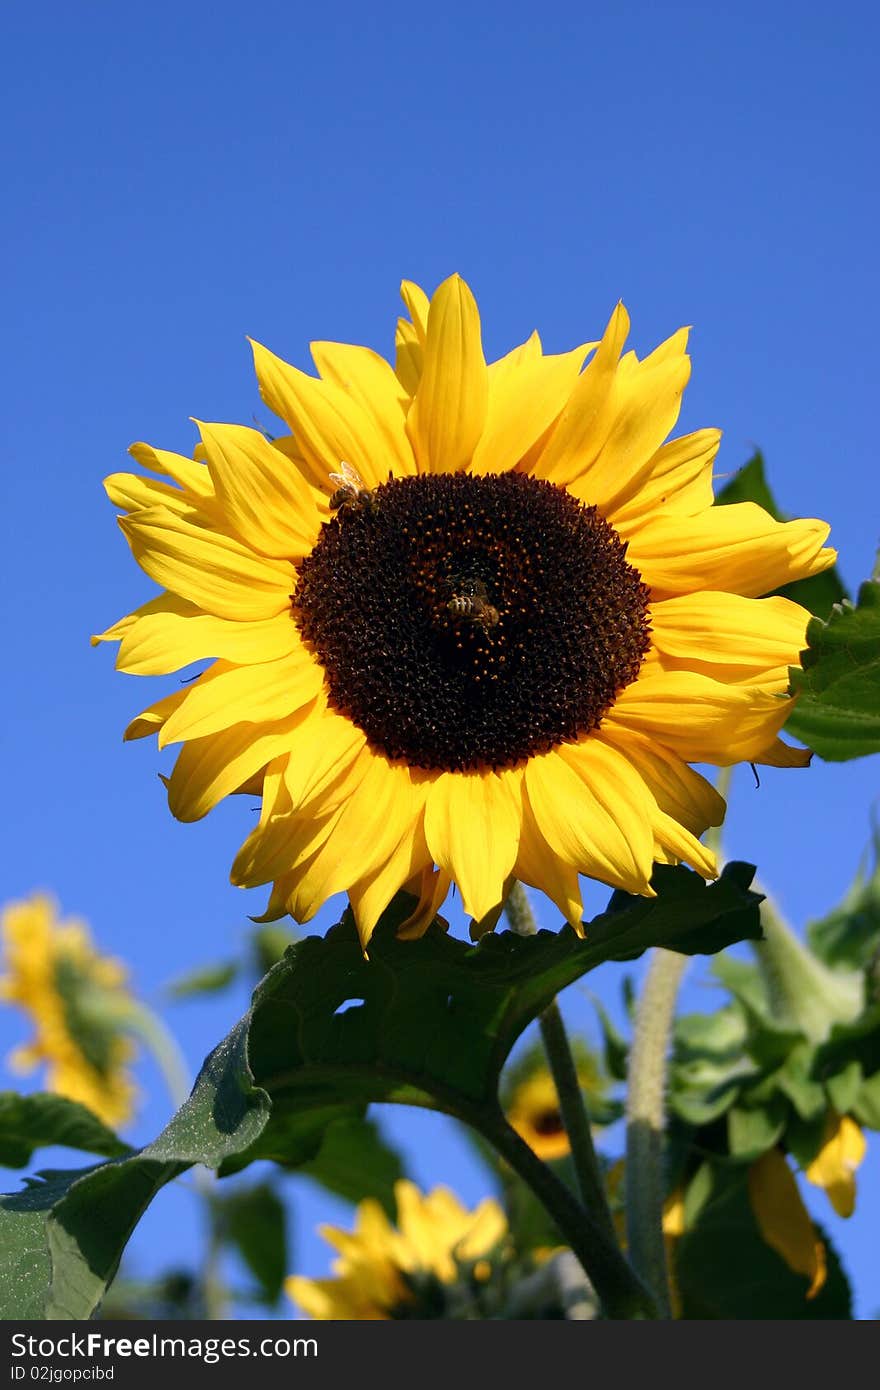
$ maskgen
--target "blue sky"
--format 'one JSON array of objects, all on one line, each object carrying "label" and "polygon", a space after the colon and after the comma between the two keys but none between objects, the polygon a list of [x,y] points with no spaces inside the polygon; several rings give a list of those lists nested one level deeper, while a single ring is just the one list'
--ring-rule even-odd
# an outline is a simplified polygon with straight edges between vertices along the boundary
[{"label": "blue sky", "polygon": [[[723,427],[719,472],[734,472],[760,444],[782,507],[829,520],[849,587],[870,573],[877,545],[876,348],[878,322],[876,8],[866,3],[743,5],[446,4],[426,14],[410,5],[156,4],[146,7],[53,2],[3,14],[4,191],[6,360],[2,599],[6,640],[3,729],[7,808],[3,899],[49,887],[67,910],[88,916],[102,945],[128,961],[140,991],[156,1002],[168,977],[236,952],[263,897],[230,888],[226,872],[252,814],[242,805],[224,806],[195,827],[172,822],[156,772],[170,765],[151,742],[122,747],[126,720],[170,686],[115,674],[109,650],[90,651],[87,637],[150,596],[99,486],[136,438],[188,453],[196,437],[189,417],[248,422],[259,405],[245,334],[305,368],[310,338],[361,342],[390,353],[402,276],[432,287],[458,269],[478,295],[488,356],[498,356],[537,327],[552,351],[598,336],[619,297],[631,311],[635,349],[646,352],[682,324],[692,324],[693,375],[678,428]],[[749,774],[736,778],[726,852],[753,861],[796,923],[823,912],[843,895],[867,839],[877,759],[797,773],[766,771],[756,792]],[[422,1183],[452,1182],[469,1201],[482,1196],[482,1176],[444,1120],[397,1111],[391,1122]],[[853,1273],[862,1317],[880,1308],[880,1290],[868,1235],[880,1218],[879,1138],[873,1138],[861,1181],[862,1208],[855,1222],[828,1221]],[[146,1270],[180,1253],[195,1233],[194,1203],[184,1191],[161,1198],[133,1242],[132,1257]],[[168,1013],[193,1068],[246,1005],[244,989]],[[345,1209],[292,1178],[300,1270],[320,1273],[327,1259],[309,1231],[316,1219],[346,1219]],[[132,1135],[149,1139],[168,1113],[154,1072],[143,1067],[146,1102]],[[705,967],[693,966],[684,998],[689,1007],[705,1007]],[[0,1054],[21,1035],[19,1019],[0,1015]],[[582,991],[563,1001],[574,1021],[588,1016]],[[617,991],[615,972],[590,982],[603,995]]]}]

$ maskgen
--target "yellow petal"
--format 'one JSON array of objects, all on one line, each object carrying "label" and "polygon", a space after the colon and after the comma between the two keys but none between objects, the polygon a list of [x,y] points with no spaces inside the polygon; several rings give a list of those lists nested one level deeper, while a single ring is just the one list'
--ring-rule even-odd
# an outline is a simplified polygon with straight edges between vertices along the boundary
[{"label": "yellow petal", "polygon": [[824,1246],[818,1237],[802,1200],[794,1177],[780,1150],[774,1147],[749,1167],[748,1190],[751,1207],[763,1240],[781,1256],[790,1269],[811,1281],[805,1297],[812,1298],[824,1284],[826,1271]]},{"label": "yellow petal", "polygon": [[572,925],[579,935],[583,935],[583,907],[576,869],[566,863],[553,852],[537,825],[526,788],[524,786],[521,835],[513,874],[519,881],[545,893],[558,908],[564,919]]},{"label": "yellow petal", "polygon": [[143,442],[138,442],[131,445],[128,451],[136,461],[149,470],[169,477],[195,501],[205,501],[213,498],[213,486],[208,470],[204,464],[170,451],[157,449]]},{"label": "yellow petal", "polygon": [[293,807],[299,812],[319,813],[334,809],[350,790],[346,777],[366,746],[366,737],[361,729],[326,705],[326,698],[322,696],[317,703],[311,729],[303,731],[292,744],[284,778]]},{"label": "yellow petal", "polygon": [[102,642],[121,641],[133,628],[137,622],[140,615],[149,605],[144,605],[144,607],[124,616],[118,620],[102,633],[94,634],[90,637],[90,645],[95,646]]},{"label": "yellow petal", "polygon": [[125,620],[126,626],[120,633],[120,624],[93,640],[121,639],[116,665],[118,670],[141,675],[168,674],[197,661],[219,658],[241,665],[253,662],[269,662],[288,654],[300,646],[300,638],[290,610],[263,621],[237,622],[204,613],[195,605],[169,592],[143,605]]},{"label": "yellow petal", "polygon": [[722,825],[726,809],[725,801],[707,779],[689,767],[681,757],[647,736],[605,721],[599,736],[601,740],[617,748],[632,764],[646,785],[660,810],[681,824],[694,836],[702,835],[708,828]]},{"label": "yellow petal", "polygon": [[430,302],[426,293],[414,282],[407,280],[402,280],[400,288],[400,294],[411,320],[418,342],[424,347],[427,337]]},{"label": "yellow petal", "polygon": [[450,875],[442,870],[437,870],[429,863],[415,881],[407,886],[418,898],[417,904],[409,916],[401,924],[397,933],[398,938],[408,940],[421,938],[434,920],[447,896],[452,883]]},{"label": "yellow petal", "polygon": [[431,855],[439,867],[449,873],[460,889],[465,912],[479,921],[501,900],[505,878],[509,876],[516,858],[520,831],[520,773],[507,771],[501,775],[488,771],[469,773],[442,773],[430,786],[425,813],[425,831]]},{"label": "yellow petal", "polygon": [[652,736],[687,762],[702,762],[723,766],[756,759],[780,730],[791,711],[794,701],[782,699],[750,684],[728,685],[689,671],[663,672],[652,670],[621,692],[603,724],[603,729],[621,727]]},{"label": "yellow petal", "polygon": [[490,367],[488,405],[485,427],[474,454],[470,471],[477,474],[496,473],[513,468],[562,411],[577,380],[587,349],[585,345],[566,354],[546,356],[527,356],[518,349]]},{"label": "yellow petal", "polygon": [[697,515],[712,506],[714,498],[712,481],[713,465],[721,441],[721,430],[704,429],[667,442],[656,451],[647,469],[638,479],[636,485],[604,513],[614,526],[640,521],[654,511],[685,516]]},{"label": "yellow petal", "polygon": [[123,512],[137,511],[159,505],[180,513],[192,511],[193,498],[179,488],[155,479],[132,473],[121,472],[110,475],[103,480],[103,486],[111,503]]},{"label": "yellow petal", "polygon": [[798,658],[806,643],[806,628],[811,616],[805,608],[782,597],[754,599],[731,593],[701,591],[652,604],[650,615],[653,646],[660,652],[664,669],[689,669],[721,681],[758,680],[780,666],[784,672],[782,690],[787,690],[787,667],[799,664]]},{"label": "yellow petal", "polygon": [[611,316],[602,339],[578,381],[543,450],[529,468],[534,475],[564,486],[579,476],[600,451],[613,421],[613,402],[614,384],[621,350],[629,331],[629,317],[623,305],[618,304]]},{"label": "yellow petal", "polygon": [[372,754],[365,747],[365,735],[345,718],[327,709],[323,696],[316,700],[309,719],[292,731],[282,767],[283,799],[280,795],[271,815],[250,834],[237,854],[231,874],[232,882],[246,887],[265,882],[294,870],[318,848],[337,821],[332,819],[344,801],[361,782]]},{"label": "yellow petal", "polygon": [[274,725],[260,726],[243,723],[209,736],[189,741],[183,745],[168,783],[169,807],[176,818],[185,822],[200,820],[222,799],[236,790],[252,775],[265,767],[288,748],[293,729],[310,716],[307,706]]},{"label": "yellow petal", "polygon": [[320,529],[320,519],[305,481],[290,461],[256,430],[237,425],[207,424],[196,421],[200,430],[217,496],[230,526],[245,545],[265,556],[300,560],[313,548]]},{"label": "yellow petal", "polygon": [[395,373],[408,397],[412,398],[415,394],[422,374],[424,353],[413,325],[402,318],[398,320],[395,338]]},{"label": "yellow petal", "polygon": [[761,765],[790,768],[803,768],[809,766],[813,755],[809,749],[801,748],[786,744],[783,740],[776,738],[752,757],[749,761]]},{"label": "yellow petal", "polygon": [[[370,873],[349,887],[349,898],[362,945],[366,948],[378,921],[396,893],[417,874],[431,873],[433,869],[425,839],[422,819],[420,816],[415,825],[405,833],[392,853]],[[412,926],[412,913],[406,924]],[[432,912],[425,929],[433,917]]]},{"label": "yellow petal", "polygon": [[836,1213],[842,1217],[850,1217],[855,1209],[856,1187],[855,1173],[864,1158],[867,1146],[864,1134],[859,1125],[850,1117],[832,1113],[829,1117],[822,1146],[817,1156],[805,1171],[805,1178],[825,1191]]},{"label": "yellow petal", "polygon": [[651,822],[655,840],[654,858],[659,862],[676,864],[685,862],[705,879],[715,879],[720,874],[716,854],[703,844],[672,817],[658,810],[652,813]]},{"label": "yellow petal", "polygon": [[[627,891],[649,896],[653,840],[646,816],[640,821],[625,793],[617,800],[614,783],[608,781],[608,768],[601,767],[601,755],[594,761],[588,740],[575,748],[581,756],[581,767],[560,756],[561,748],[530,760],[524,776],[529,802],[538,828],[554,854],[581,873]],[[619,758],[614,768],[618,769],[624,760]]]},{"label": "yellow petal", "polygon": [[758,505],[748,502],[714,507],[693,517],[654,514],[638,529],[620,524],[616,527],[629,545],[627,557],[655,592],[655,599],[700,590],[728,591],[750,597],[757,597],[793,580],[821,572],[835,562],[836,551],[822,546],[831,529],[824,522],[810,519],[779,523]]},{"label": "yellow petal", "polygon": [[124,741],[131,741],[157,733],[186,697],[186,689],[179,689],[155,702],[129,723],[123,734]]},{"label": "yellow petal", "polygon": [[387,462],[385,477],[390,469],[396,477],[415,474],[415,462],[405,428],[405,417],[409,404],[409,397],[388,362],[377,353],[366,347],[327,342],[312,342],[311,353],[321,377],[347,393],[371,416],[377,433],[381,438]]},{"label": "yellow petal", "polygon": [[290,426],[298,447],[309,468],[312,480],[319,486],[325,481],[328,491],[332,491],[328,473],[337,471],[344,460],[359,473],[368,488],[387,480],[390,465],[380,434],[372,418],[351,395],[331,382],[318,380],[286,363],[258,343],[252,342],[255,367],[263,400]]},{"label": "yellow petal", "polygon": [[161,507],[154,507],[118,520],[137,561],[149,576],[161,585],[218,617],[246,620],[262,620],[270,618],[289,608],[296,573],[289,562],[257,555],[231,537],[207,530]]},{"label": "yellow petal", "polygon": [[[393,764],[380,755],[369,756],[364,777],[341,805],[332,835],[328,836],[315,855],[295,873],[294,900],[297,920],[307,920],[329,897],[374,874],[393,857],[402,840],[416,833],[425,798],[424,774],[399,764]],[[369,822],[371,835],[364,838],[363,828]]]},{"label": "yellow petal", "polygon": [[613,418],[595,458],[584,455],[579,472],[569,485],[569,490],[584,503],[598,505],[606,515],[639,490],[643,477],[650,475],[655,454],[675,424],[680,411],[681,398],[690,373],[690,363],[686,353],[687,330],[682,329],[648,357],[619,372],[612,389]]},{"label": "yellow petal", "polygon": [[420,472],[446,473],[466,468],[471,460],[485,423],[488,394],[487,371],[482,349],[479,311],[470,289],[458,275],[453,275],[440,286],[432,298],[428,319],[423,371],[407,421],[407,428]]},{"label": "yellow petal", "polygon": [[300,643],[294,651],[277,660],[244,666],[234,666],[225,661],[218,661],[194,683],[188,687],[186,698],[161,729],[159,747],[189,739],[202,738],[238,723],[251,723],[256,728],[282,719],[314,698],[323,683],[324,671]]}]

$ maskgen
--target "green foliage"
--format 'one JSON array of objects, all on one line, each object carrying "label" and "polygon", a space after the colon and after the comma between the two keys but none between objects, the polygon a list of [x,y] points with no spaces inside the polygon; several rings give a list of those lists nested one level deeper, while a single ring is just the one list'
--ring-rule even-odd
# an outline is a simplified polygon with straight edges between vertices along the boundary
[{"label": "green foliage", "polygon": [[807,926],[807,940],[814,951],[828,966],[865,970],[869,969],[880,951],[880,835],[875,827],[872,838],[873,869],[869,875],[866,865],[862,867],[840,905],[823,918]]},{"label": "green foliage", "polygon": [[235,962],[221,962],[197,969],[173,980],[166,986],[165,993],[171,1000],[181,1000],[202,995],[219,993],[226,989],[239,975],[239,965]]},{"label": "green foliage", "polygon": [[[876,866],[870,877],[861,872],[840,906],[809,930],[807,947],[767,920],[767,939],[755,948],[755,964],[724,954],[713,961],[713,971],[730,993],[728,1002],[714,1013],[687,1015],[676,1020],[669,1086],[671,1125],[670,1174],[677,1184],[694,1175],[695,1165],[712,1154],[712,1167],[697,1170],[717,1186],[720,1167],[742,1173],[750,1163],[778,1144],[804,1169],[817,1157],[834,1115],[848,1115],[865,1128],[880,1128],[880,1001],[874,1002],[880,880]],[[808,1026],[814,1018],[809,1008],[801,1010],[802,1027],[784,1004],[786,970],[793,972],[787,986],[817,990],[829,1008],[828,1026],[819,1031]],[[834,1014],[832,1006],[837,995],[855,1000],[855,1011]],[[720,1229],[708,1235],[706,1245],[727,1239]],[[726,1316],[750,1316],[743,1312],[731,1312]]]},{"label": "green foliage", "polygon": [[250,940],[250,949],[251,965],[258,979],[262,978],[271,968],[281,960],[287,948],[298,940],[299,936],[288,927],[279,922],[273,922],[260,925],[253,930]]},{"label": "green foliage", "polygon": [[286,1216],[285,1206],[270,1183],[262,1182],[255,1185],[238,1188],[229,1193],[212,1196],[211,1203],[218,1233],[222,1239],[235,1247],[258,1283],[260,1300],[270,1304],[276,1303],[281,1293],[288,1266]]},{"label": "green foliage", "polygon": [[196,1161],[218,1168],[226,1156],[249,1145],[266,1121],[270,1101],[250,1080],[245,1060],[246,1031],[240,1024],[207,1060],[190,1097],[156,1141],[131,1156],[77,1172],[45,1174],[23,1192],[0,1198],[0,1245],[6,1257],[0,1269],[0,1318],[85,1319],[94,1311],[115,1271],[130,1233],[158,1190]]},{"label": "green foliage", "polygon": [[757,895],[749,891],[752,868],[732,863],[716,883],[708,885],[685,869],[658,869],[656,900],[629,899],[619,893],[582,940],[570,929],[526,938],[504,933],[471,945],[451,938],[435,926],[418,942],[400,942],[394,934],[411,907],[407,898],[394,901],[364,957],[350,914],[324,938],[310,937],[293,945],[256,990],[249,1014],[207,1059],[192,1095],[155,1142],[135,1154],[84,1172],[55,1175],[18,1195],[0,1199],[0,1237],[13,1255],[0,1286],[0,1317],[87,1318],[97,1307],[135,1224],[160,1187],[196,1162],[227,1173],[260,1156],[291,1166],[313,1160],[332,1121],[356,1118],[369,1101],[393,1100],[432,1106],[480,1124],[495,1107],[499,1070],[520,1033],[563,987],[607,959],[630,959],[657,943],[688,952],[711,951],[759,932]]},{"label": "green foliage", "polygon": [[836,1254],[823,1231],[818,1232],[825,1244],[828,1267],[827,1281],[815,1297],[807,1299],[809,1279],[792,1271],[784,1260],[764,1241],[749,1203],[746,1170],[705,1164],[695,1177],[685,1203],[686,1231],[676,1244],[674,1270],[684,1319],[770,1320],[846,1319],[851,1316],[850,1289]]},{"label": "green foliage", "polygon": [[314,1158],[300,1165],[299,1171],[319,1182],[326,1189],[352,1202],[370,1198],[378,1201],[392,1221],[396,1216],[394,1184],[406,1175],[401,1157],[384,1139],[378,1127],[370,1120],[352,1116],[333,1121],[327,1128],[320,1147]]},{"label": "green foliage", "polygon": [[8,1091],[0,1093],[0,1164],[15,1168],[26,1167],[36,1149],[49,1146],[63,1146],[111,1158],[120,1157],[132,1151],[124,1142],[84,1105],[53,1093],[35,1093],[28,1095]]},{"label": "green foliage", "polygon": [[808,648],[801,657],[803,669],[792,670],[792,690],[800,696],[785,728],[826,760],[845,761],[880,751],[880,582],[871,579],[861,585],[856,605],[846,600],[834,606],[826,622],[814,617],[807,629]]},{"label": "green foliage", "polygon": [[[759,450],[753,456],[720,491],[716,498],[716,505],[726,505],[745,502],[752,502],[764,508],[775,519],[781,521],[788,519],[780,510],[766,480],[764,458]],[[827,619],[834,605],[847,599],[848,595],[836,565],[820,574],[787,584],[775,592],[798,603],[819,618]]]}]

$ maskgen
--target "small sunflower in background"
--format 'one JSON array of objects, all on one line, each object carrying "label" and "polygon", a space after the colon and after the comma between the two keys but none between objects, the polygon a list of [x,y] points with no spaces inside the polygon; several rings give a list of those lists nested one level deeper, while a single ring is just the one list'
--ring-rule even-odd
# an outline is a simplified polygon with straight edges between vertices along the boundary
[{"label": "small sunflower in background", "polygon": [[358,1205],[353,1233],[329,1226],[321,1227],[321,1234],[338,1252],[333,1278],[314,1280],[301,1276],[289,1276],[284,1285],[289,1297],[314,1319],[364,1320],[482,1316],[482,1293],[488,1289],[500,1248],[508,1233],[506,1216],[496,1201],[489,1197],[469,1212],[448,1188],[438,1187],[424,1196],[413,1183],[402,1179],[394,1185],[398,1219],[394,1227],[377,1201],[369,1198]]},{"label": "small sunflower in background", "polygon": [[17,1048],[8,1060],[11,1068],[25,1073],[45,1064],[47,1089],[86,1106],[110,1126],[122,1125],[132,1117],[137,1090],[127,1069],[134,1056],[134,1044],[123,1031],[121,1021],[132,1001],[126,986],[127,971],[121,962],[97,953],[86,924],[74,918],[61,920],[54,900],[38,892],[26,900],[9,903],[3,908],[0,924],[3,952],[0,1000],[19,1006],[29,1014],[36,1028],[33,1040]]},{"label": "small sunflower in background", "polygon": [[[529,1050],[505,1075],[502,1090],[502,1102],[508,1121],[541,1160],[551,1161],[566,1157],[572,1150],[561,1112],[555,1083],[540,1047]],[[622,1108],[608,1095],[609,1083],[595,1055],[576,1038],[571,1046],[576,1072],[587,1110],[594,1125],[607,1124],[619,1117]]]},{"label": "small sunflower in background", "polygon": [[724,817],[724,801],[690,763],[803,766],[810,758],[777,738],[791,709],[787,675],[805,644],[808,612],[784,597],[759,597],[833,564],[826,523],[814,519],[780,523],[752,502],[713,508],[712,472],[721,433],[706,428],[669,441],[690,369],[683,328],[642,359],[624,349],[630,318],[618,304],[600,339],[560,354],[545,354],[537,333],[494,363],[485,362],[479,311],[469,287],[454,274],[429,297],[405,281],[395,367],[366,346],[312,343],[316,378],[253,345],[261,396],[291,431],[276,440],[241,425],[205,423],[194,459],[138,443],[130,452],[154,477],[120,472],[105,483],[133,555],[163,592],[92,640],[119,641],[119,670],[163,676],[199,661],[214,664],[146,709],[125,732],[182,746],[168,783],[169,808],[182,821],[196,821],[232,792],[262,794],[261,818],[235,859],[231,879],[240,886],[272,885],[266,917],[308,921],[331,895],[347,891],[364,947],[395,892],[406,887],[419,902],[400,934],[418,936],[456,884],[476,935],[492,924],[513,877],[546,893],[577,931],[583,914],[578,874],[649,897],[654,863],[685,863],[711,879],[717,862],[698,837]]}]

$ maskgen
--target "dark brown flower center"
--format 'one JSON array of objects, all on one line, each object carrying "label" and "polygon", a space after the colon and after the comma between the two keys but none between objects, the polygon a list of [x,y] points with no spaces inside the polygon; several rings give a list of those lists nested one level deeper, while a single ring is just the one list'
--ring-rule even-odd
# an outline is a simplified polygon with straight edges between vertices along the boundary
[{"label": "dark brown flower center", "polygon": [[301,565],[292,611],[303,635],[324,665],[332,705],[359,726],[377,750],[415,766],[436,771],[507,767],[594,730],[621,690],[635,679],[649,645],[648,590],[625,557],[626,547],[595,507],[583,505],[562,488],[520,473],[480,476],[458,473],[388,480],[369,495],[344,500]]}]

